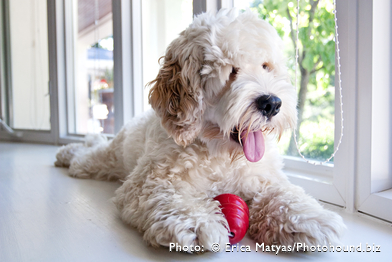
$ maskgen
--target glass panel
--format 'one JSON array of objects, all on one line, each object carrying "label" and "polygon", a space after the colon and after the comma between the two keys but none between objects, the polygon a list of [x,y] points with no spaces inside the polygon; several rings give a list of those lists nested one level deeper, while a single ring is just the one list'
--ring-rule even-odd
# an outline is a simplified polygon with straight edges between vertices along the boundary
[{"label": "glass panel", "polygon": [[114,134],[113,75],[113,39],[112,16],[112,0],[73,0],[73,28],[74,36],[73,47],[74,77],[73,90],[69,90],[70,99],[74,99],[74,102],[69,109],[69,132],[81,134],[92,133],[101,133]]},{"label": "glass panel", "polygon": [[[297,136],[301,152],[308,158],[324,160],[330,157],[334,149],[334,134],[335,68],[335,54],[333,6],[333,0],[316,1],[302,0],[300,4],[300,14],[299,53],[301,70],[298,70],[298,82],[297,87],[299,100],[298,105],[298,131]],[[252,0],[253,1],[234,0],[234,5],[240,9],[249,8],[275,27],[282,38],[285,46],[285,54],[288,59],[288,67],[294,84],[295,47],[290,34],[291,27],[295,28],[296,18],[296,1]],[[290,131],[286,133],[279,142],[280,153],[292,156],[298,156],[293,137]]]},{"label": "glass panel", "polygon": [[[142,0],[142,24],[143,30],[142,34],[143,42],[143,82],[144,86],[151,81],[157,76],[159,69],[158,59],[165,54],[165,51],[168,45],[193,21],[193,0]],[[149,89],[146,87],[144,90],[144,110],[149,109],[148,96]]]},{"label": "glass panel", "polygon": [[12,127],[18,129],[50,130],[50,98],[48,92],[49,73],[48,62],[48,45],[47,22],[47,4],[46,0],[13,0],[9,2],[10,28],[10,49],[11,63],[12,99],[11,122]]}]

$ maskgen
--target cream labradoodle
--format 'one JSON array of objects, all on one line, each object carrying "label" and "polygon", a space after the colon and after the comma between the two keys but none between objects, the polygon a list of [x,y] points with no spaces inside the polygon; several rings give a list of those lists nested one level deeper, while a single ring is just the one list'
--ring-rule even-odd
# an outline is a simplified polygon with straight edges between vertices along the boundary
[{"label": "cream labradoodle", "polygon": [[219,203],[212,198],[223,193],[236,194],[249,203],[250,215],[249,235],[258,243],[292,245],[296,242],[311,245],[337,243],[345,226],[340,216],[323,208],[316,200],[306,194],[303,189],[290,183],[282,170],[282,158],[278,153],[276,142],[284,130],[295,127],[297,119],[297,98],[295,89],[290,82],[282,50],[282,42],[275,29],[250,11],[238,15],[235,10],[222,10],[215,15],[202,14],[168,46],[158,77],[150,83],[151,87],[149,99],[153,109],[124,126],[112,141],[107,141],[101,136],[89,136],[84,144],[70,144],[61,148],[57,155],[56,166],[69,166],[70,175],[78,178],[113,179],[124,182],[115,194],[115,201],[123,221],[135,227],[144,233],[144,239],[153,246],[168,246],[172,242],[183,246],[202,245],[208,250],[214,242],[224,246],[229,242],[229,228],[226,220],[220,211]]}]

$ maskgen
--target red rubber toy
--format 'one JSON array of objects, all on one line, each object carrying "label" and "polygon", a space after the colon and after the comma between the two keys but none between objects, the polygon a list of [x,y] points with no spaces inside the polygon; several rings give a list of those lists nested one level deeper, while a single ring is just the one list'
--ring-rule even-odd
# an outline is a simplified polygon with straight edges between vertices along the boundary
[{"label": "red rubber toy", "polygon": [[241,241],[244,237],[246,233],[249,226],[249,210],[247,205],[242,198],[232,194],[222,194],[215,197],[214,199],[220,202],[220,206],[223,214],[224,214],[230,228],[231,237],[229,235],[229,241],[232,245],[237,243]]}]

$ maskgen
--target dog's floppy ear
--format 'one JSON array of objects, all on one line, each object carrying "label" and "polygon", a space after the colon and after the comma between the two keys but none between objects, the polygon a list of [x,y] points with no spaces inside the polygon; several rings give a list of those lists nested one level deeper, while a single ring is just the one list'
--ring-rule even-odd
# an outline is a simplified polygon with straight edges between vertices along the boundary
[{"label": "dog's floppy ear", "polygon": [[149,102],[160,117],[163,126],[173,138],[177,144],[185,146],[193,142],[201,130],[201,119],[203,112],[203,95],[201,85],[201,79],[199,71],[201,67],[202,55],[197,49],[196,44],[187,42],[182,33],[179,38],[172,42],[167,49],[162,66],[155,80],[149,83],[152,87],[149,93]]}]

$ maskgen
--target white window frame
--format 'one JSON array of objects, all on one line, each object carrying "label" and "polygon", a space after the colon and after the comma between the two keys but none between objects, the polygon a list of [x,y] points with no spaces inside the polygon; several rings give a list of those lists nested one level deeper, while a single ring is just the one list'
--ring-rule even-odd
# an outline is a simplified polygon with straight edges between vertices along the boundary
[{"label": "white window frame", "polygon": [[[371,4],[363,0],[364,7],[358,9],[358,23],[365,31],[360,33],[358,41],[364,44],[358,46],[358,53],[363,53],[362,61],[358,61],[358,88],[362,92],[358,92],[357,113],[357,127],[358,133],[356,142],[357,146],[357,191],[354,191],[355,195],[354,209],[388,221],[392,221],[392,169],[391,158],[392,143],[390,101],[391,97],[392,83],[390,76],[392,72],[392,50],[391,46],[392,40],[391,2],[387,0],[378,0]],[[378,117],[377,110],[384,110],[382,117]],[[367,15],[367,9],[372,9],[371,15]],[[362,106],[370,103],[372,106]],[[372,52],[368,52],[369,48]]]}]

